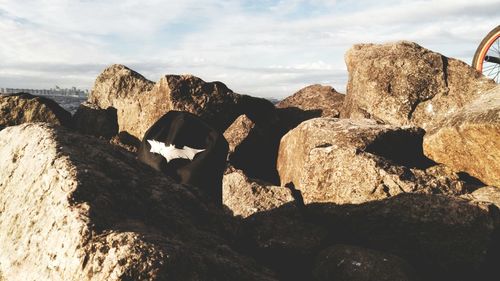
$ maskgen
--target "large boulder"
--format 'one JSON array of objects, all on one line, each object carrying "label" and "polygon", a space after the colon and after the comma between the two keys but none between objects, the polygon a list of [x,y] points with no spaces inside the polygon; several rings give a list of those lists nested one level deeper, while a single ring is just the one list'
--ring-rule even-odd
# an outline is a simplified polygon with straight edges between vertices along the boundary
[{"label": "large boulder", "polygon": [[291,96],[288,97],[276,104],[276,108],[288,108],[290,107],[297,108],[303,111],[309,112],[313,112],[315,116],[313,117],[339,117],[345,95],[337,92],[335,89],[330,86],[325,86],[316,84],[305,87]]},{"label": "large boulder", "polygon": [[96,138],[90,138],[42,123],[32,123],[4,129],[0,133],[0,209],[0,271],[5,280],[242,280],[275,280],[268,271],[258,266],[251,260],[233,251],[227,239],[231,237],[232,222],[210,204],[204,201],[195,188],[176,184],[170,179],[139,163],[133,155]]},{"label": "large boulder", "polygon": [[54,101],[48,98],[36,96],[26,93],[17,93],[19,94],[0,95],[0,126],[11,126],[29,122],[45,122],[57,125],[70,126],[71,122],[71,114],[65,110]]},{"label": "large boulder", "polygon": [[347,90],[342,117],[349,118],[371,118],[397,125],[415,125],[426,129],[438,119],[445,118],[496,85],[494,81],[483,76],[473,68],[461,61],[441,55],[424,48],[415,43],[403,41],[389,44],[363,44],[355,45],[346,53],[345,58],[349,74]]},{"label": "large boulder", "polygon": [[294,200],[291,190],[285,187],[277,186],[273,186],[272,184],[249,178],[240,170],[235,170],[224,175],[223,180],[222,191],[223,204],[231,210],[235,216],[247,217],[255,213],[271,210],[281,206]]},{"label": "large boulder", "polygon": [[210,125],[222,133],[236,118],[239,114],[237,105],[241,96],[233,92],[220,82],[212,82],[208,83],[197,77],[190,75],[165,75],[155,84],[137,73],[122,65],[112,65],[103,71],[97,78],[93,89],[89,97],[89,102],[95,104],[104,109],[111,106],[117,109],[119,131],[125,131],[141,140],[146,131],[153,123],[170,110],[185,111],[192,113],[200,117]]},{"label": "large boulder", "polygon": [[493,205],[442,195],[414,194],[401,194],[396,196],[382,200],[353,205],[349,204],[341,205],[329,203],[318,203],[306,205],[299,208],[286,205],[268,212],[257,213],[247,218],[240,230],[241,240],[246,242],[253,254],[289,281],[298,276],[297,280],[312,280],[310,275],[315,266],[314,260],[320,252],[330,245],[337,244],[356,245],[399,256],[414,267],[424,280],[493,280],[486,277],[498,276],[499,232],[499,210]]},{"label": "large boulder", "polygon": [[315,281],[328,281],[332,280],[341,281],[370,281],[374,280],[381,281],[402,281],[419,280],[415,271],[407,262],[397,256],[365,248],[349,245],[338,244],[325,249],[316,259],[315,267],[313,271]]},{"label": "large boulder", "polygon": [[411,192],[459,194],[465,191],[464,182],[459,180],[458,176],[444,168],[431,167],[433,163],[423,155],[422,146],[423,130],[416,127],[399,127],[391,125],[382,125],[368,119],[355,120],[328,118],[316,118],[302,123],[283,137],[280,143],[277,166],[282,186],[291,183],[302,192],[305,203],[317,202],[358,203],[386,198],[400,193]]},{"label": "large boulder", "polygon": [[430,158],[437,162],[445,164],[456,171],[464,171],[489,185],[500,186],[500,86],[498,86],[478,98],[468,105],[429,128],[424,138],[424,153]]}]

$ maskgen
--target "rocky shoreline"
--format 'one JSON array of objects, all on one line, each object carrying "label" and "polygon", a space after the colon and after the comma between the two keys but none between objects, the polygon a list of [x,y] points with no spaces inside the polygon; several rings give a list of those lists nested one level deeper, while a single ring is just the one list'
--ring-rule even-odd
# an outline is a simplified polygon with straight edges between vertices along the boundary
[{"label": "rocky shoreline", "polygon": [[[236,93],[220,82],[206,82],[192,75],[166,75],[155,83],[123,65],[111,65],[98,76],[91,94],[73,116],[50,100],[26,94],[0,96],[0,280],[389,280],[497,280],[500,271],[500,87],[461,61],[433,52],[411,42],[354,45],[345,55],[349,76],[346,95],[340,94],[329,86],[311,85],[275,105],[264,99]],[[191,112],[222,134],[230,146],[222,186],[223,208],[208,200],[198,187],[180,184],[137,160],[136,154],[144,133],[158,119],[171,110]]]}]

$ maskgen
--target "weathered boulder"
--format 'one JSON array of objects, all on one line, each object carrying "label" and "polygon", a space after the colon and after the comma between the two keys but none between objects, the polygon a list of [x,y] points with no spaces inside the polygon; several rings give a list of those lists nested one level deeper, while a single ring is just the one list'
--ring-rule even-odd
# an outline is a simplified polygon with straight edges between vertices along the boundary
[{"label": "weathered boulder", "polygon": [[302,192],[305,203],[317,202],[358,203],[386,198],[400,193],[411,192],[457,194],[464,192],[464,183],[454,174],[444,168],[440,169],[433,168],[427,172],[422,169],[430,167],[433,163],[423,155],[422,146],[423,130],[416,127],[399,127],[391,125],[382,125],[368,119],[355,120],[328,118],[316,118],[302,123],[283,137],[280,143],[277,166],[282,186],[290,182]]},{"label": "weathered boulder", "polygon": [[242,280],[275,280],[267,271],[231,249],[225,237],[230,237],[231,222],[220,212],[204,201],[195,188],[176,184],[170,179],[139,163],[133,155],[96,138],[90,138],[42,123],[35,123],[6,128],[0,132],[0,208],[0,270],[5,280]]},{"label": "weathered boulder", "polygon": [[237,104],[241,96],[234,93],[221,82],[212,82],[208,83],[192,75],[165,75],[155,84],[133,71],[122,65],[112,65],[103,71],[96,80],[94,87],[89,97],[89,102],[97,105],[101,108],[113,107],[117,109],[119,131],[125,131],[141,140],[145,132],[153,123],[170,110],[187,111],[199,116],[210,125],[222,133],[240,114]]},{"label": "weathered boulder", "polygon": [[312,280],[308,275],[314,267],[314,258],[329,245],[338,244],[356,245],[396,255],[407,261],[422,275],[424,280],[493,280],[488,278],[492,272],[498,276],[498,267],[495,252],[500,250],[494,246],[500,241],[498,234],[499,224],[498,208],[490,204],[474,202],[444,195],[413,194],[401,194],[382,200],[353,205],[349,204],[315,203],[296,208],[286,205],[268,212],[257,213],[247,218],[240,230],[241,240],[246,242],[254,255],[271,267],[281,275],[291,279],[295,276],[299,276],[298,280]]},{"label": "weathered boulder", "polygon": [[415,125],[426,129],[439,119],[445,118],[496,85],[494,81],[483,76],[473,68],[463,62],[428,50],[415,43],[403,41],[389,44],[363,44],[355,45],[344,55],[349,74],[347,92],[341,117],[348,118],[371,118],[395,125]]},{"label": "weathered boulder", "polygon": [[73,117],[73,125],[74,129],[81,133],[86,134],[93,135],[98,137],[102,137],[106,139],[110,139],[118,134],[118,130],[117,113],[116,109],[112,107],[108,107],[107,109],[102,109],[93,104],[86,102],[81,104]]},{"label": "weathered boulder", "polygon": [[277,186],[273,186],[272,184],[249,178],[240,170],[236,170],[223,176],[223,204],[231,210],[235,216],[247,217],[255,213],[274,209],[285,204],[294,201],[291,190],[285,187]]},{"label": "weathered boulder", "polygon": [[53,100],[43,97],[36,96],[26,93],[17,93],[19,94],[0,95],[0,126],[11,126],[29,122],[45,122],[55,124],[57,125],[70,126],[71,122],[71,114],[65,110],[55,102]]},{"label": "weathered boulder", "polygon": [[324,250],[316,259],[315,267],[313,272],[314,280],[323,281],[335,280],[338,281],[370,281],[374,280],[381,281],[402,281],[419,280],[415,271],[407,262],[397,256],[373,250],[350,245],[337,244]]},{"label": "weathered boulder", "polygon": [[458,111],[437,123],[432,127],[428,129],[424,139],[423,145],[425,154],[430,158],[437,162],[445,164],[456,171],[464,171],[487,184],[500,187],[500,86],[497,86]]},{"label": "weathered boulder", "polygon": [[276,108],[285,108],[292,107],[297,108],[303,111],[309,112],[311,111],[315,113],[315,117],[339,117],[345,95],[338,93],[335,89],[330,86],[325,86],[316,84],[305,87],[291,96],[288,97],[276,104]]}]

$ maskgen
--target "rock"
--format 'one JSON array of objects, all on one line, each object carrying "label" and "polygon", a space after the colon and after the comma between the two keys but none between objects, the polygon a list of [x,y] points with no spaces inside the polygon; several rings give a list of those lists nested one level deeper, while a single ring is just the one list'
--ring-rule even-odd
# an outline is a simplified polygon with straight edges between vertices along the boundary
[{"label": "rock", "polygon": [[317,84],[305,87],[291,96],[286,98],[275,105],[278,108],[286,108],[290,107],[297,108],[303,111],[310,112],[314,112],[315,117],[339,117],[345,95],[337,92],[330,86],[324,86]]},{"label": "rock", "polygon": [[47,124],[35,123],[6,128],[0,132],[0,187],[2,191],[0,198],[0,250],[0,271],[6,280],[245,280],[275,280],[270,272],[257,265],[252,260],[233,251],[228,242],[231,236],[231,222],[222,213],[203,201],[195,188],[180,185],[138,162],[133,155],[116,148],[101,140],[80,135]]},{"label": "rock", "polygon": [[328,118],[317,118],[304,122],[283,137],[280,144],[277,167],[282,185],[292,182],[302,193],[305,203],[320,202],[331,202],[339,204],[350,203],[358,203],[386,198],[400,193],[412,192],[456,194],[464,193],[465,183],[452,173],[444,169],[431,169],[427,172],[423,170],[434,164],[423,155],[422,148],[423,129],[415,127],[399,127],[391,125],[382,125],[368,119],[355,120]]},{"label": "rock", "polygon": [[229,145],[229,153],[233,153],[235,151],[236,147],[240,145],[249,135],[251,130],[255,127],[255,123],[251,120],[245,115],[240,115],[226,130],[223,134]]},{"label": "rock", "polygon": [[29,122],[45,122],[55,124],[57,125],[70,126],[71,122],[71,114],[65,110],[52,100],[44,97],[40,97],[25,93],[17,93],[19,94],[0,95],[0,126],[11,126]]},{"label": "rock", "polygon": [[[268,212],[257,213],[247,218],[240,230],[241,241],[246,241],[248,248],[253,249],[253,255],[280,274],[283,280],[291,280],[295,276],[301,276],[295,280],[312,280],[307,274],[314,268],[313,259],[329,245],[338,244],[356,245],[399,256],[414,267],[424,280],[495,280],[486,278],[492,269],[497,271],[498,260],[493,253],[499,249],[494,246],[500,241],[498,236],[499,224],[498,208],[490,204],[480,203],[443,195],[412,194],[400,194],[386,199],[353,205],[349,204],[341,205],[329,203],[318,203],[306,205],[301,208],[293,208],[286,205]],[[491,276],[499,276],[497,272]]]},{"label": "rock", "polygon": [[223,204],[231,210],[235,216],[247,217],[255,213],[274,209],[294,200],[290,189],[278,186],[273,186],[272,184],[248,178],[241,170],[236,170],[223,176]]},{"label": "rock", "polygon": [[276,163],[279,141],[284,133],[282,131],[276,109],[273,104],[266,100],[243,95],[238,103],[239,110],[244,114],[237,119],[224,133],[230,144],[230,152],[228,158],[231,165],[241,170],[250,177],[266,181],[275,185],[279,185],[279,179],[276,167]]},{"label": "rock", "polygon": [[322,252],[316,260],[314,273],[315,280],[322,281],[332,280],[341,281],[369,281],[373,280],[384,281],[400,281],[419,280],[416,276],[415,270],[405,261],[397,256],[373,250],[350,245],[345,245],[339,244],[328,248]]},{"label": "rock", "polygon": [[437,162],[445,164],[456,171],[464,171],[487,184],[500,187],[500,86],[497,86],[458,111],[437,123],[432,127],[428,129],[424,139],[424,153],[430,158]]},{"label": "rock", "polygon": [[88,103],[93,104],[102,109],[107,109],[111,107],[115,108],[117,112],[117,119],[119,128],[119,132],[126,132],[135,136],[136,138],[141,139],[143,134],[148,127],[152,124],[144,125],[146,121],[144,117],[146,113],[142,107],[141,97],[149,92],[154,86],[154,82],[148,80],[138,73],[130,69],[123,65],[114,64],[107,68],[97,77],[93,88],[88,98]]},{"label": "rock", "polygon": [[81,133],[86,134],[93,135],[98,137],[102,137],[106,139],[110,139],[118,134],[118,130],[117,113],[116,109],[112,107],[108,107],[107,109],[102,109],[93,104],[86,102],[81,104],[73,117],[73,125],[74,129]]},{"label": "rock", "polygon": [[496,85],[494,81],[483,76],[473,68],[463,62],[428,50],[415,43],[403,41],[389,44],[363,44],[355,45],[346,53],[345,58],[349,74],[347,92],[341,117],[348,118],[371,118],[395,125],[414,125],[427,129],[436,121],[452,114]]},{"label": "rock", "polygon": [[145,132],[153,123],[170,110],[185,111],[192,113],[200,117],[210,125],[222,133],[240,114],[237,104],[241,96],[234,93],[221,82],[214,82],[208,83],[194,76],[188,75],[167,75],[163,77],[155,84],[133,71],[122,65],[112,65],[103,71],[96,80],[94,87],[89,97],[89,102],[97,105],[101,108],[113,107],[117,109],[119,129],[141,140]]},{"label": "rock", "polygon": [[467,199],[472,200],[479,202],[485,202],[493,204],[500,208],[500,188],[492,186],[488,186],[477,189],[473,192],[469,194],[466,194],[461,197],[463,197]]}]

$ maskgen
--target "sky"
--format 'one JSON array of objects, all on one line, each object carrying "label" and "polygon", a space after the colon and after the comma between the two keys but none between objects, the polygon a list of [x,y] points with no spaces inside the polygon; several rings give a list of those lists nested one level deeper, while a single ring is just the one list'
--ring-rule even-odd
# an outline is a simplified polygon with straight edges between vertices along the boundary
[{"label": "sky", "polygon": [[470,64],[478,44],[486,34],[500,23],[500,0],[380,0],[376,1],[316,0],[307,1],[299,0],[282,1],[274,0],[183,0],[171,1],[149,0],[0,0],[0,87],[29,88],[77,87],[91,90],[96,77],[108,64],[125,64],[154,82],[166,74],[192,74],[206,81],[221,81],[237,93],[263,97],[283,98],[310,84],[330,85],[341,92],[345,92],[348,75],[343,55],[352,45],[362,43],[386,43],[401,40],[409,40],[446,56],[460,59]]}]

